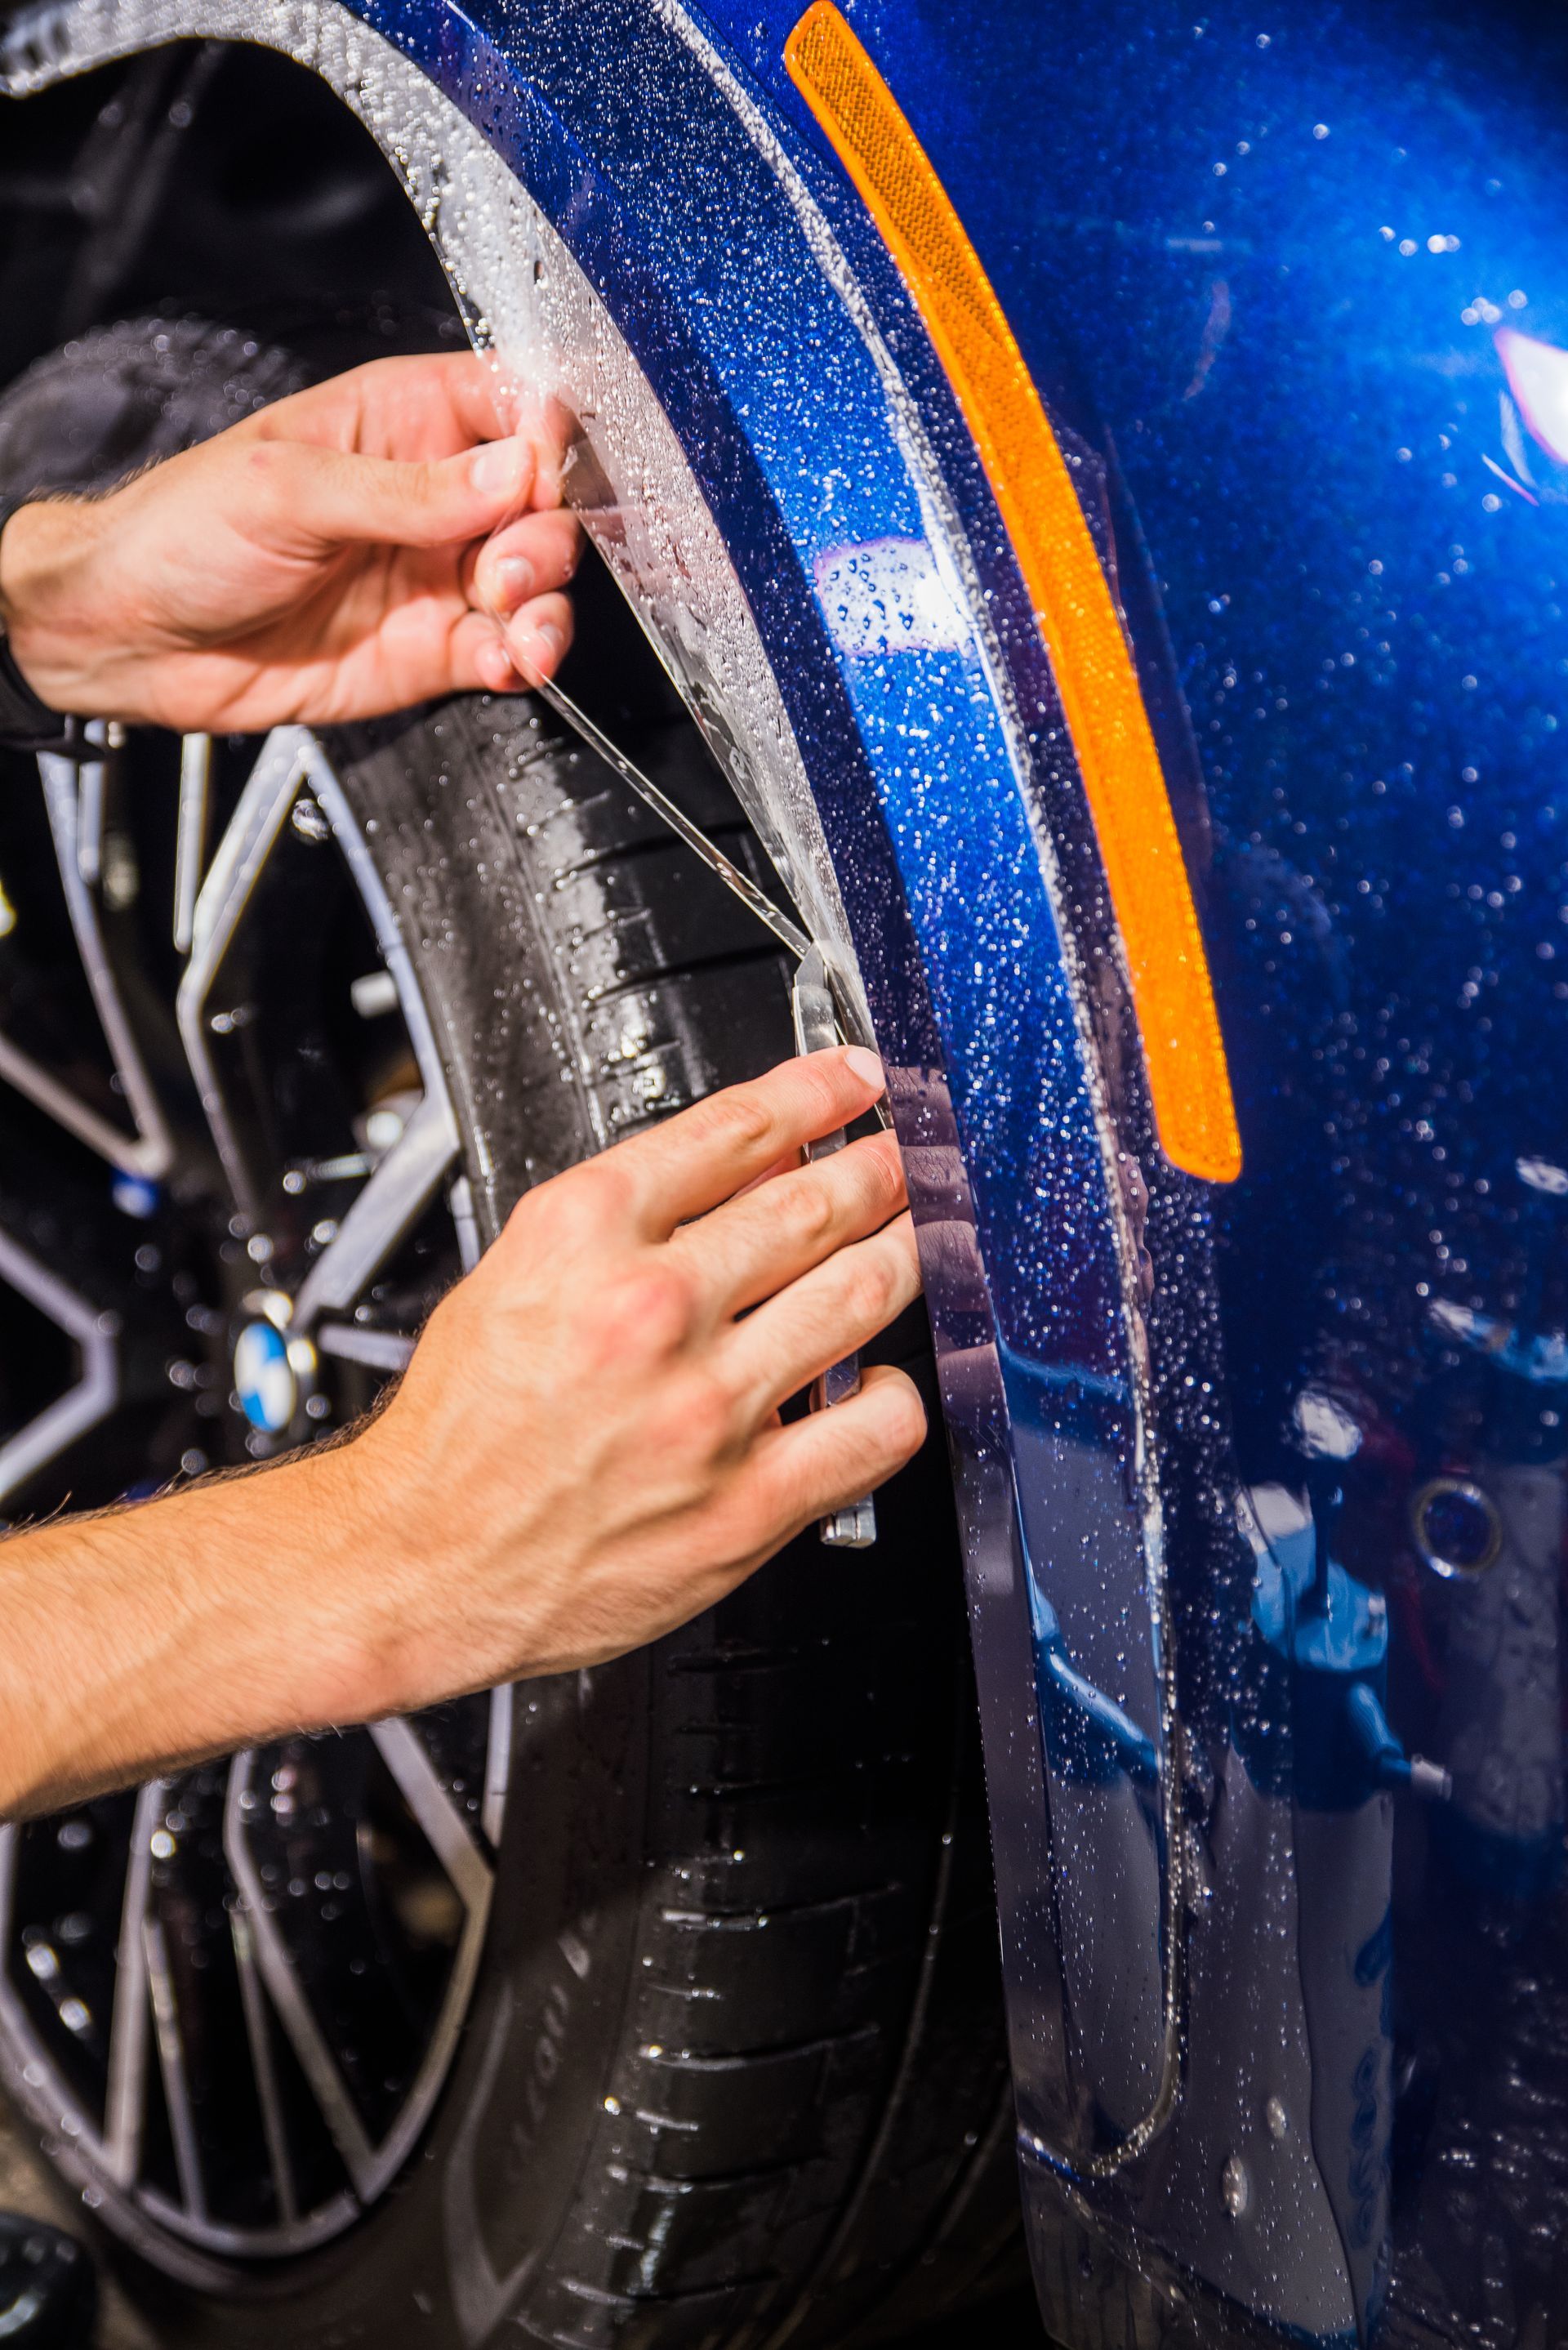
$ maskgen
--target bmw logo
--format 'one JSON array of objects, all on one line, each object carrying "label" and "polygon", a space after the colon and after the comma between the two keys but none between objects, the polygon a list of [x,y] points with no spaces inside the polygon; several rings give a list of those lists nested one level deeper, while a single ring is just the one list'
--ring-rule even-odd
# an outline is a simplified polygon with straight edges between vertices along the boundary
[{"label": "bmw logo", "polygon": [[244,1414],[254,1429],[271,1436],[286,1432],[295,1418],[298,1399],[297,1384],[286,1337],[269,1319],[255,1319],[242,1328],[235,1346],[234,1360],[234,1386]]}]

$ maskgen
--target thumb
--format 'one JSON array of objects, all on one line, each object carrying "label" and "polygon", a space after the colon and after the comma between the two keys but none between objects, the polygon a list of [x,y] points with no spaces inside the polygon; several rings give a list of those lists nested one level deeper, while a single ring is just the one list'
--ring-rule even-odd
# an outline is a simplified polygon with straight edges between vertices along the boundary
[{"label": "thumb", "polygon": [[261,442],[249,452],[251,477],[244,487],[251,515],[265,515],[281,537],[305,540],[312,553],[351,543],[431,548],[486,536],[524,502],[533,485],[536,461],[529,440],[513,435],[438,461],[405,462],[292,442]]}]

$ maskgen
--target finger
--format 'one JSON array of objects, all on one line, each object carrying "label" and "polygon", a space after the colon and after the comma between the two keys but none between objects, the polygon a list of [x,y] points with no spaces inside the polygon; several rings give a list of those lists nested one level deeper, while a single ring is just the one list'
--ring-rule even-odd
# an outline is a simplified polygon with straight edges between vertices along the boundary
[{"label": "finger", "polygon": [[583,432],[579,421],[555,393],[542,393],[528,367],[509,364],[502,354],[487,355],[495,373],[495,399],[504,429],[528,437],[535,449],[538,464],[533,504],[539,509],[560,504],[565,480],[575,461],[575,446]]},{"label": "finger", "polygon": [[[472,687],[496,693],[513,694],[526,691],[525,681],[513,661],[504,640],[493,624],[477,614],[469,615],[477,634],[472,654],[473,671]],[[452,691],[466,690],[454,684]]]},{"label": "finger", "polygon": [[275,441],[256,443],[244,451],[245,463],[235,470],[230,494],[249,535],[311,558],[348,545],[434,547],[484,537],[526,497],[534,476],[534,452],[526,442],[513,436],[452,457],[411,463]]},{"label": "finger", "polygon": [[452,454],[531,427],[530,437],[549,449],[552,467],[559,463],[551,437],[525,411],[518,395],[490,356],[466,351],[402,356],[370,361],[271,405],[239,429],[248,438],[312,442],[316,445],[405,460]]},{"label": "finger", "polygon": [[519,692],[536,686],[541,679],[552,675],[569,647],[574,631],[572,606],[563,598],[544,598],[519,616],[514,630],[516,644],[484,614],[469,614],[477,630],[474,684],[496,692]]},{"label": "finger", "polygon": [[574,626],[573,608],[568,599],[561,594],[546,594],[524,606],[504,630],[503,640],[509,657],[526,685],[554,674],[571,642]]},{"label": "finger", "polygon": [[838,1361],[859,1350],[898,1316],[920,1292],[921,1279],[911,1219],[907,1212],[874,1234],[846,1245],[786,1287],[738,1324],[722,1346],[723,1371],[747,1419],[760,1420]]},{"label": "finger", "polygon": [[495,623],[483,614],[472,610],[462,616],[451,631],[447,645],[448,674],[445,681],[425,690],[421,698],[459,691],[482,691],[511,694],[524,690],[524,681],[512,660]]},{"label": "finger", "polygon": [[880,1229],[907,1204],[903,1171],[896,1139],[889,1134],[877,1134],[814,1164],[781,1174],[761,1191],[753,1188],[677,1232],[670,1246],[688,1261],[713,1312],[729,1316],[773,1295],[846,1245]]},{"label": "finger", "polygon": [[763,1433],[754,1444],[739,1494],[772,1534],[763,1555],[770,1555],[807,1526],[875,1491],[916,1455],[925,1440],[928,1423],[919,1392],[907,1374],[890,1366],[868,1368],[857,1394],[842,1404]]},{"label": "finger", "polygon": [[770,1182],[782,1174],[794,1171],[803,1163],[804,1152],[797,1148],[780,1157],[744,1185],[736,1196],[743,1196]]},{"label": "finger", "polygon": [[876,1055],[852,1045],[789,1060],[755,1080],[723,1089],[659,1125],[617,1145],[609,1155],[626,1191],[630,1216],[649,1238],[669,1238],[677,1226],[721,1204],[778,1161],[859,1117],[883,1091],[884,1077]]},{"label": "finger", "polygon": [[583,541],[576,517],[564,511],[531,514],[504,527],[465,557],[463,571],[464,592],[474,605],[507,622],[534,598],[565,588],[577,568]]}]

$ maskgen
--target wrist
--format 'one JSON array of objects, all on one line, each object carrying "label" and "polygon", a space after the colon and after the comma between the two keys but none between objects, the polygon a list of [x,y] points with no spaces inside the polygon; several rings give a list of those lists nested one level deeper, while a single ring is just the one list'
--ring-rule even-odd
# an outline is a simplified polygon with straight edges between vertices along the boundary
[{"label": "wrist", "polygon": [[96,642],[90,599],[80,591],[94,531],[95,504],[88,500],[44,497],[17,505],[0,525],[0,628],[15,674],[47,712],[82,717],[111,714],[97,706],[90,691]]},{"label": "wrist", "polygon": [[303,1721],[313,1727],[358,1723],[409,1710],[423,1643],[413,1593],[418,1582],[393,1466],[378,1456],[366,1430],[344,1441],[302,1453],[279,1468],[292,1479],[290,1523],[297,1530],[286,1562],[295,1645],[291,1671]]},{"label": "wrist", "polygon": [[311,1671],[314,1704],[323,1720],[344,1723],[380,1719],[418,1710],[455,1687],[472,1664],[469,1646],[475,1632],[471,1612],[452,1604],[442,1562],[452,1557],[448,1528],[431,1509],[428,1477],[409,1473],[410,1459],[396,1410],[376,1416],[348,1440],[303,1458],[298,1466],[312,1472],[311,1515],[314,1524],[330,1523],[337,1596],[330,1610],[321,1606],[319,1571],[307,1596],[319,1637]]}]

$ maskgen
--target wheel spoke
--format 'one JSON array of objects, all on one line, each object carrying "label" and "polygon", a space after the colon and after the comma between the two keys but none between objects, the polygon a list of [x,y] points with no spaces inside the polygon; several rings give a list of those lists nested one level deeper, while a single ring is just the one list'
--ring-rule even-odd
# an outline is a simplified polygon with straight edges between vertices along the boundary
[{"label": "wheel spoke", "polygon": [[105,2120],[105,2163],[111,2176],[124,2188],[132,2187],[139,2172],[145,2117],[149,2028],[148,1954],[144,1929],[149,1920],[151,1861],[151,1842],[165,1790],[163,1782],[152,1782],[140,1790],[133,1824],[118,1948]]},{"label": "wheel spoke", "polygon": [[135,1132],[127,1133],[78,1096],[22,1048],[0,1036],[0,1076],[98,1155],[122,1172],[153,1180],[166,1173],[174,1158],[172,1139],[125,1009],[103,935],[94,892],[99,862],[104,764],[89,761],[80,771],[71,759],[45,753],[37,762],[67,913],[97,1014],[132,1118]]},{"label": "wheel spoke", "polygon": [[411,1357],[416,1341],[404,1333],[369,1329],[354,1324],[329,1323],[318,1326],[314,1336],[318,1352],[391,1374],[400,1372]]},{"label": "wheel spoke", "polygon": [[268,736],[194,902],[191,956],[178,990],[176,1007],[179,1027],[206,1118],[236,1205],[250,1219],[258,1215],[259,1201],[225,1102],[207,1036],[206,1004],[215,976],[305,775],[308,738],[302,728],[277,728]]},{"label": "wheel spoke", "polygon": [[191,2102],[182,2044],[163,1927],[157,1916],[148,1915],[143,1927],[147,1976],[159,2058],[182,2197],[189,2217],[200,2224],[207,2219],[207,2207],[195,2122]]},{"label": "wheel spoke", "polygon": [[119,1386],[118,1352],[112,1319],[94,1308],[5,1232],[0,1232],[0,1277],[65,1331],[81,1351],[82,1374],[79,1381],[0,1446],[0,1505],[61,1452],[109,1413],[118,1400]]},{"label": "wheel spoke", "polygon": [[99,1156],[121,1171],[151,1179],[156,1170],[140,1145],[78,1097],[18,1046],[0,1035],[0,1076]]},{"label": "wheel spoke", "polygon": [[473,1202],[472,1185],[467,1176],[461,1173],[452,1184],[449,1193],[449,1204],[457,1233],[461,1262],[465,1274],[473,1270],[483,1253],[483,1245]]},{"label": "wheel spoke", "polygon": [[213,754],[212,737],[202,733],[182,737],[177,824],[172,936],[177,951],[189,955],[193,941],[196,903],[205,851]]},{"label": "wheel spoke", "polygon": [[395,1145],[379,1165],[343,1221],[337,1235],[318,1258],[296,1296],[291,1328],[305,1335],[322,1311],[348,1309],[430,1204],[462,1146],[444,1091],[424,1097]]},{"label": "wheel spoke", "polygon": [[509,1684],[493,1690],[487,1746],[484,1790],[481,1818],[483,1827],[493,1851],[499,1848],[510,1777],[514,1722],[514,1690]]},{"label": "wheel spoke", "polygon": [[379,950],[395,985],[400,1007],[427,1097],[448,1097],[444,1066],[406,947],[367,842],[321,745],[306,733],[299,754],[304,772],[346,860],[373,929]]},{"label": "wheel spoke", "polygon": [[253,2072],[257,2089],[269,2161],[280,2217],[286,2227],[296,2225],[299,2216],[298,2199],[259,1970],[251,1914],[242,1900],[231,1910],[231,1929]]},{"label": "wheel spoke", "polygon": [[396,1719],[372,1724],[369,1733],[406,1802],[451,1880],[472,1919],[487,1909],[493,1884],[493,1869],[474,1840],[467,1820],[442,1786],[430,1755],[407,1720]]},{"label": "wheel spoke", "polygon": [[[78,775],[74,761],[44,753],[38,764],[69,916],[91,993],[137,1132],[134,1143],[121,1139],[119,1162],[130,1171],[154,1179],[166,1172],[173,1158],[172,1140],[126,1011],[104,939],[93,889],[84,876]],[[97,863],[97,834],[89,842],[89,864]],[[101,810],[102,764],[98,764],[99,804]]]},{"label": "wheel spoke", "polygon": [[[81,761],[77,766],[77,818],[76,868],[85,887],[95,890],[101,880],[105,790],[108,768],[107,755]],[[87,731],[88,739],[102,744],[107,731],[101,721],[89,722]]]}]

